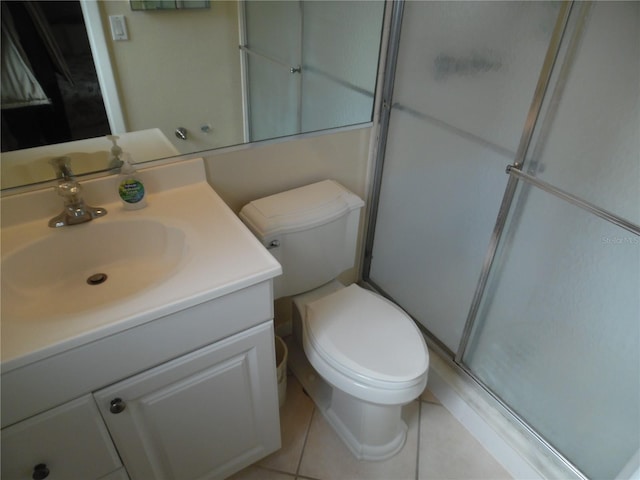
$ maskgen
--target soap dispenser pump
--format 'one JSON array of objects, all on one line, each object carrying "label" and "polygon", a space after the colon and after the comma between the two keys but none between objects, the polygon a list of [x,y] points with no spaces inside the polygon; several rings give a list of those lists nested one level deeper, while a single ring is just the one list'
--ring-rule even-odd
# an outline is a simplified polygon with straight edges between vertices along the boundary
[{"label": "soap dispenser pump", "polygon": [[132,165],[129,153],[124,153],[123,156],[124,159],[121,167],[118,185],[118,193],[126,210],[134,210],[146,207],[145,191],[143,183],[136,174],[136,168]]},{"label": "soap dispenser pump", "polygon": [[121,157],[123,153],[122,148],[117,144],[118,136],[112,135],[107,135],[106,138],[112,142],[112,146],[110,151],[108,168],[111,170],[117,170],[122,166],[123,162]]}]

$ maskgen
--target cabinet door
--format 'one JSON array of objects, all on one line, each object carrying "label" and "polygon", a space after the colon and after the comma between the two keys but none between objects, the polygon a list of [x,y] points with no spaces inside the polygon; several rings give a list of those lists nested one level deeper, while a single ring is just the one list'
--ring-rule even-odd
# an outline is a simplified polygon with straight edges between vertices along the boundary
[{"label": "cabinet door", "polygon": [[164,479],[188,480],[193,479],[223,478],[280,448],[279,411],[278,406],[273,329],[271,321],[167,363],[95,393],[98,405],[130,476],[133,480]]},{"label": "cabinet door", "polygon": [[2,472],[2,479],[9,480],[43,478],[50,480],[61,479],[97,479],[117,469],[122,465],[98,410],[91,395],[83,397],[3,429],[1,434]]}]

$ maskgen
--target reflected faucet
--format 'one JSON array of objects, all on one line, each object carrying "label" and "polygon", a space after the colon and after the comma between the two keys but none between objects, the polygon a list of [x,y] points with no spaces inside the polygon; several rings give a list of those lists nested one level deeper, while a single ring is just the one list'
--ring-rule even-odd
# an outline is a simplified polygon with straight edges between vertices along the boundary
[{"label": "reflected faucet", "polygon": [[107,211],[103,208],[90,206],[85,203],[81,195],[82,186],[76,181],[76,179],[71,168],[69,157],[59,157],[51,160],[50,163],[55,170],[58,183],[54,188],[58,194],[64,198],[64,210],[58,215],[50,220],[48,225],[53,228],[58,227],[74,225],[91,221],[92,219],[106,215]]},{"label": "reflected faucet", "polygon": [[70,163],[70,157],[62,156],[62,157],[53,158],[49,162],[53,167],[56,173],[56,178],[60,180],[69,181],[75,180],[75,176],[72,171]]}]

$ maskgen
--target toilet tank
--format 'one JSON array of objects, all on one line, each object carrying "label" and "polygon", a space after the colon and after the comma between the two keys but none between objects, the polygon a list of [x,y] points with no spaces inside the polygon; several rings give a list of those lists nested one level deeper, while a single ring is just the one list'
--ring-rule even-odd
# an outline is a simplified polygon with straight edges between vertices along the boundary
[{"label": "toilet tank", "polygon": [[282,265],[283,275],[274,279],[274,298],[293,295],[313,289],[334,279],[341,273],[354,265],[356,250],[360,212],[365,203],[356,195],[332,179],[319,182],[252,201],[243,207],[239,215],[242,220]]}]

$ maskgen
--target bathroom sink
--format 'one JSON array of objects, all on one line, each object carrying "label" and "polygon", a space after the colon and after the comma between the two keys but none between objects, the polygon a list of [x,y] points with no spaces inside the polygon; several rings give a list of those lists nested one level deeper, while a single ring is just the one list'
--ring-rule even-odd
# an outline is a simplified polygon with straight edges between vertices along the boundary
[{"label": "bathroom sink", "polygon": [[141,219],[108,221],[104,219],[56,231],[7,255],[2,262],[2,285],[3,315],[32,320],[45,316],[61,315],[86,311],[137,293],[163,281],[173,274],[185,260],[188,249],[183,231],[178,228],[167,226],[156,220]]},{"label": "bathroom sink", "polygon": [[[5,372],[143,325],[151,325],[155,322],[262,282],[269,281],[281,272],[280,265],[245,227],[208,183],[202,158],[163,163],[140,169],[139,175],[147,191],[147,207],[137,210],[125,210],[117,194],[117,179],[112,174],[82,181],[84,199],[89,205],[106,209],[108,214],[85,223],[51,229],[47,223],[63,209],[63,199],[50,187],[1,197],[1,315],[0,358]],[[215,318],[204,314],[201,322],[234,322],[234,315]]]}]

